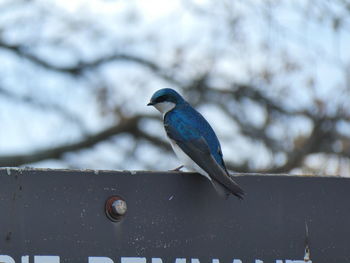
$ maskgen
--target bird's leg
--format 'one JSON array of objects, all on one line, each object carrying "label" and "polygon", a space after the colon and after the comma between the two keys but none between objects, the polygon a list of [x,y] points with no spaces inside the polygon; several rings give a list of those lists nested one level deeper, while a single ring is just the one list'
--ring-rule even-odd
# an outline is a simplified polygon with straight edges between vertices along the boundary
[{"label": "bird's leg", "polygon": [[181,171],[181,169],[185,166],[183,165],[180,166],[174,169],[170,170],[171,171]]}]

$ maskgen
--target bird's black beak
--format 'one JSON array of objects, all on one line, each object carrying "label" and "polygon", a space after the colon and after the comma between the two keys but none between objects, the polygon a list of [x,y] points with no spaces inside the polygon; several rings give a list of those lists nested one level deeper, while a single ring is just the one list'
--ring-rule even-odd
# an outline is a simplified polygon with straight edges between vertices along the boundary
[{"label": "bird's black beak", "polygon": [[150,102],[146,105],[149,106],[153,106],[155,104],[152,102]]}]

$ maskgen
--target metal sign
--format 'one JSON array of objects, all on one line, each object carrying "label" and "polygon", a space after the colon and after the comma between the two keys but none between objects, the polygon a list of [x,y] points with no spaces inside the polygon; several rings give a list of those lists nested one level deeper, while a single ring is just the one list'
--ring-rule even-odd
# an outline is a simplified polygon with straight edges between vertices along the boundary
[{"label": "metal sign", "polygon": [[227,201],[219,197],[207,179],[197,174],[172,172],[131,172],[55,170],[17,169],[0,169],[0,262],[9,263],[58,263],[62,262],[83,263],[299,263],[303,262],[326,263],[343,263],[350,262],[350,210],[349,206],[350,194],[350,180],[343,178],[325,178],[281,176],[241,176],[234,179],[248,192],[243,202],[232,196]]}]

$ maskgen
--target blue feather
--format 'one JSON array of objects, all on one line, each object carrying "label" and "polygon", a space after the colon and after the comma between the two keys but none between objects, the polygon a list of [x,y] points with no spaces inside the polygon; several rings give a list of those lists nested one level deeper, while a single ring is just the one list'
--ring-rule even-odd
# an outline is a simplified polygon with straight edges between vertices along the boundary
[{"label": "blue feather", "polygon": [[188,143],[194,140],[197,140],[203,137],[207,145],[201,147],[209,147],[211,153],[215,159],[218,164],[226,171],[226,168],[224,163],[220,144],[218,139],[214,131],[210,125],[202,115],[186,102],[181,105],[179,105],[169,112],[164,116],[164,125],[166,128],[167,133],[169,137],[177,142]]}]

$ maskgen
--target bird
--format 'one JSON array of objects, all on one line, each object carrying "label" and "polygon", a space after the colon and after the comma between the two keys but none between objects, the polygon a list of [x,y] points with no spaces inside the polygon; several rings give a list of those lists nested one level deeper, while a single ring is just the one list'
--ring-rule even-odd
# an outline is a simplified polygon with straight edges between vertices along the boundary
[{"label": "bird", "polygon": [[147,106],[154,106],[163,116],[163,120],[165,131],[173,150],[178,158],[188,170],[193,170],[205,176],[211,182],[218,194],[226,199],[232,194],[242,200],[245,193],[243,190],[232,178],[228,172],[224,161],[220,143],[213,129],[205,118],[195,109],[176,91],[170,88],[163,88],[155,92],[152,96]]}]

